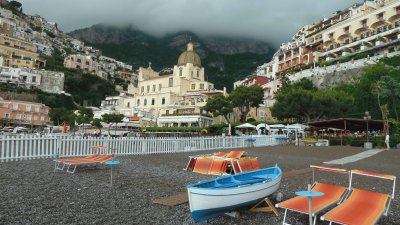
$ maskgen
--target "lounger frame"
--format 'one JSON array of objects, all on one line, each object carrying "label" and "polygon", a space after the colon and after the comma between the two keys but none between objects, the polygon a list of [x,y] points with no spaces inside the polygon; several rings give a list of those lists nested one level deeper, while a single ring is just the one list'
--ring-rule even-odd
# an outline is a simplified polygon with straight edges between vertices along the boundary
[{"label": "lounger frame", "polygon": [[[346,174],[350,174],[349,173],[346,169],[342,169],[329,167],[310,165],[310,168],[312,168],[312,181],[313,183],[311,189],[314,188],[317,183],[315,181],[315,170],[338,173]],[[336,204],[340,204],[346,197],[348,193],[348,190],[346,190],[339,199],[328,206],[312,213],[313,220],[313,224],[315,225],[316,224],[317,216],[320,212],[331,206]],[[285,210],[283,221],[282,225],[292,225],[288,223],[286,223],[286,219],[288,214],[288,211],[291,211],[307,215],[309,214],[304,212],[292,209],[284,208]],[[283,208],[277,204],[276,203],[276,207],[278,207]]]}]

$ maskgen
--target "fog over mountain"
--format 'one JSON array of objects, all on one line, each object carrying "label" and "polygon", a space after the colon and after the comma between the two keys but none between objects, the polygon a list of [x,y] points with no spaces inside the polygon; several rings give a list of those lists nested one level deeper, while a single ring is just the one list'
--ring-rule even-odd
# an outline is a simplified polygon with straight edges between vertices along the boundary
[{"label": "fog over mountain", "polygon": [[359,1],[353,0],[252,0],[148,0],[115,0],[111,1],[97,0],[20,0],[26,13],[43,15],[47,20],[57,22],[62,30],[66,32],[100,23],[115,25],[123,25],[132,24],[139,29],[152,35],[161,36],[183,30],[189,30],[204,36],[227,36],[251,38],[270,42],[276,45],[288,40],[292,35],[304,25],[318,21],[325,17],[329,17],[338,10],[346,8]]}]

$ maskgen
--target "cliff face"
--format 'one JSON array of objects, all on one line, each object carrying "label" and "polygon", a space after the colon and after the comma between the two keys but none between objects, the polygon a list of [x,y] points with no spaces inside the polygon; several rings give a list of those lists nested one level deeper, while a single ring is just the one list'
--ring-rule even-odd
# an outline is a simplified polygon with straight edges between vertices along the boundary
[{"label": "cliff face", "polygon": [[171,34],[161,38],[156,38],[145,33],[131,26],[119,27],[108,26],[99,24],[91,27],[78,30],[71,32],[70,35],[86,42],[94,44],[120,44],[128,42],[133,43],[139,43],[147,46],[153,42],[163,43],[167,46],[183,50],[189,38],[196,40],[198,46],[195,46],[203,50],[209,49],[219,54],[229,55],[245,53],[268,54],[272,52],[271,45],[265,42],[248,39],[238,38],[237,39],[228,37],[200,37],[196,34],[190,31],[183,31]]},{"label": "cliff face", "polygon": [[147,66],[150,61],[152,62],[152,67],[158,70],[175,65],[180,53],[186,49],[186,44],[190,38],[194,43],[196,51],[200,56],[202,60],[202,65],[205,67],[207,79],[215,84],[217,88],[221,88],[225,86],[231,89],[235,81],[241,79],[250,74],[255,70],[257,66],[269,61],[274,51],[269,43],[246,39],[240,39],[221,37],[201,37],[190,31],[183,31],[170,34],[160,38],[154,37],[143,32],[131,26],[119,27],[107,26],[102,24],[83,29],[74,31],[69,34],[73,37],[81,40],[101,50],[106,55],[131,64],[136,68],[140,66]]}]

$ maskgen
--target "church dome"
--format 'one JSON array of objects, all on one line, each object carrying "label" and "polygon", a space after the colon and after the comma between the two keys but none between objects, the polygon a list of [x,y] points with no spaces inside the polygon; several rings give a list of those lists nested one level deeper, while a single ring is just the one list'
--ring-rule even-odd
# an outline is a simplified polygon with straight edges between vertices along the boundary
[{"label": "church dome", "polygon": [[201,61],[200,57],[194,50],[194,46],[192,42],[190,40],[189,43],[187,45],[187,50],[180,55],[178,59],[178,66],[185,65],[188,63],[192,63],[193,65],[201,67]]}]

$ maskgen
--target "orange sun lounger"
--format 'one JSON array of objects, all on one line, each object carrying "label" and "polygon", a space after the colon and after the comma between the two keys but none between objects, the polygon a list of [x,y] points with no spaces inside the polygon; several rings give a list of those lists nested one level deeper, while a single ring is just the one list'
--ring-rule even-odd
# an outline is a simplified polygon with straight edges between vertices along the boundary
[{"label": "orange sun lounger", "polygon": [[228,162],[222,159],[216,159],[214,158],[213,160],[210,168],[208,174],[217,175],[227,174],[226,173],[227,163]]},{"label": "orange sun lounger", "polygon": [[[314,218],[313,223],[316,224],[316,217],[320,212],[337,203],[341,201],[347,192],[347,188],[343,186],[336,185],[323,183],[314,183],[311,191],[319,192],[323,192],[324,196],[312,198],[312,215]],[[308,201],[307,197],[303,196],[298,196],[280,203],[276,204],[276,208],[277,207],[285,209],[285,212],[283,220],[283,225],[289,225],[286,222],[288,211],[292,211],[308,215],[309,214],[308,207]],[[347,171],[344,169],[340,169],[328,167],[314,166],[310,166],[313,170],[313,180],[314,178],[314,169],[325,171],[343,173],[347,174]]]},{"label": "orange sun lounger", "polygon": [[[78,166],[81,165],[89,165],[94,164],[103,163],[112,159],[114,157],[111,155],[102,155],[94,159],[83,159],[79,160],[63,161],[63,167],[59,170],[62,170],[67,166],[66,172],[71,173],[73,174]],[[71,171],[71,166],[73,166],[73,168]]]},{"label": "orange sun lounger", "polygon": [[208,157],[201,157],[197,158],[193,171],[194,172],[200,173],[203,174],[208,174],[212,165],[213,159]]},{"label": "orange sun lounger", "polygon": [[63,167],[60,166],[63,165],[63,162],[72,161],[81,160],[85,160],[90,159],[88,160],[94,159],[101,156],[100,154],[95,154],[84,157],[80,157],[66,158],[59,158],[54,160],[55,164],[55,166],[54,170],[63,170]]},{"label": "orange sun lounger", "polygon": [[247,155],[247,152],[245,151],[232,151],[230,152],[224,157],[228,158],[232,158],[237,159]]},{"label": "orange sun lounger", "polygon": [[[387,215],[390,205],[392,199],[394,199],[396,176],[374,173],[356,170],[351,170],[349,189],[351,190],[351,194],[349,196],[345,201],[321,217],[322,220],[330,221],[330,225],[334,223],[348,225],[372,225],[377,223],[382,215]],[[372,177],[386,179],[393,181],[393,189],[392,194],[385,194],[366,190],[356,189],[351,188],[352,179],[354,174],[362,175]]]}]

